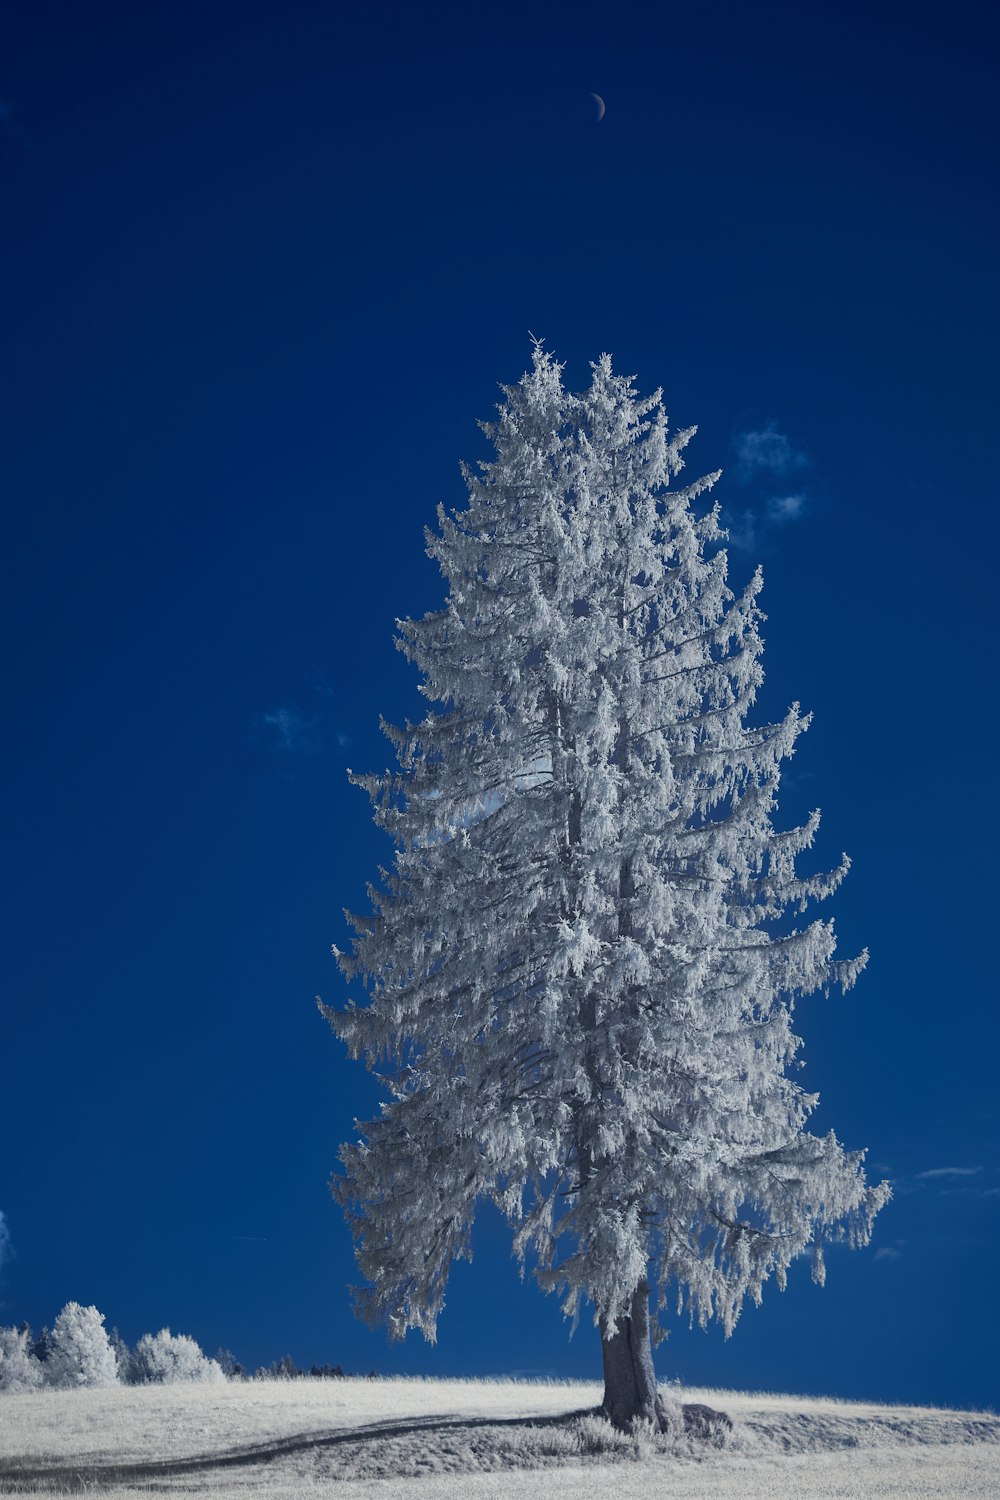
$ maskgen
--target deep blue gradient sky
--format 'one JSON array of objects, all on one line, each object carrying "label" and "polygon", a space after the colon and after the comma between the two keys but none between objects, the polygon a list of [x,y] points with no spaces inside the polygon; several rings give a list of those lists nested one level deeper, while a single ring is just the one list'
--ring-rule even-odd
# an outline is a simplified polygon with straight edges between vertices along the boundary
[{"label": "deep blue gradient sky", "polygon": [[[824,1291],[801,1273],[746,1312],[732,1340],[679,1327],[657,1357],[663,1379],[969,1405],[996,1401],[998,1151],[995,870],[996,210],[995,36],[987,6],[729,5],[92,4],[36,4],[7,7],[0,42],[3,573],[5,850],[0,1196],[13,1250],[0,1269],[0,1322],[50,1322],[66,1299],[95,1302],[130,1339],[166,1324],[255,1364],[285,1353],[363,1370],[597,1375],[600,1349],[588,1324],[570,1341],[557,1304],[519,1281],[497,1218],[483,1214],[474,1264],[457,1267],[438,1345],[390,1345],[351,1318],[351,1239],[325,1188],[339,1144],[376,1104],[371,1079],[346,1059],[313,1005],[347,998],[329,951],[388,851],[344,768],[381,769],[390,754],[377,723],[422,711],[412,671],[392,647],[393,618],[437,606],[443,589],[421,539],[437,503],[461,503],[458,461],[486,453],[475,424],[530,361],[528,329],[548,340],[578,387],[603,349],[647,391],[662,384],[675,423],[700,423],[689,470],[727,469],[719,491],[734,528],[733,577],[766,565],[766,716],[798,697],[816,716],[788,777],[782,818],[824,808],[817,863],[856,862],[833,906],[845,956],[869,944],[872,964],[854,993],[801,1006],[806,1084],[823,1095],[817,1118],[897,1185],[870,1250],[832,1254]],[[774,463],[740,467],[748,433],[770,433]]]}]

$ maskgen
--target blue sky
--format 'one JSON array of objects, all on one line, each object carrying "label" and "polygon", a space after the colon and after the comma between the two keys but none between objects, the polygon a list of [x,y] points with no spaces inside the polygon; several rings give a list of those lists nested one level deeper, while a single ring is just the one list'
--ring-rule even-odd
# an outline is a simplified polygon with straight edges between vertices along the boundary
[{"label": "blue sky", "polygon": [[598,1339],[585,1324],[570,1341],[556,1302],[519,1283],[501,1225],[484,1213],[473,1264],[457,1267],[437,1346],[389,1344],[351,1319],[351,1239],[325,1188],[340,1143],[377,1097],[317,1016],[313,997],[347,998],[330,953],[386,851],[345,771],[386,765],[378,713],[398,721],[419,708],[413,674],[392,646],[393,618],[436,606],[442,587],[421,540],[438,502],[461,503],[458,461],[484,456],[476,424],[530,361],[529,330],[547,339],[578,387],[603,349],[646,390],[662,385],[675,423],[699,423],[690,468],[720,468],[736,581],[765,564],[765,715],[799,698],[816,716],[786,781],[782,817],[824,808],[817,863],[855,862],[834,906],[844,955],[869,945],[871,966],[853,993],[801,1006],[806,1084],[823,1095],[816,1126],[833,1129],[897,1187],[869,1250],[833,1255],[823,1291],[803,1272],[745,1315],[731,1341],[679,1327],[657,1356],[663,1379],[960,1404],[994,1402],[999,1313],[992,1292],[1000,1196],[993,943],[995,689],[996,123],[991,107],[995,20],[984,7],[656,5],[160,5],[8,7],[0,43],[4,706],[4,844],[8,854],[0,1112],[0,1321],[50,1322],[66,1299],[95,1302],[130,1339],[166,1324],[255,1364],[282,1354],[380,1371],[597,1373]]}]

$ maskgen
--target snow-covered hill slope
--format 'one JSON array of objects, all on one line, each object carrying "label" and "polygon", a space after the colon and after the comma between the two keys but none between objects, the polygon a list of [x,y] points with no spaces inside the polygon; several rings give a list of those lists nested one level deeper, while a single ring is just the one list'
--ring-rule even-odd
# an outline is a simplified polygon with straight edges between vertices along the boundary
[{"label": "snow-covered hill slope", "polygon": [[230,1500],[389,1497],[411,1500],[492,1500],[515,1495],[518,1500],[605,1500],[611,1486],[616,1500],[757,1500],[839,1500],[928,1497],[994,1500],[1000,1493],[1000,1419],[988,1414],[744,1393],[684,1391],[684,1400],[704,1400],[732,1415],[735,1431],[723,1449],[638,1435],[626,1438],[589,1413],[600,1399],[600,1388],[590,1384],[355,1379],[49,1392],[5,1398],[0,1403],[0,1493],[112,1494],[122,1500],[153,1492]]}]

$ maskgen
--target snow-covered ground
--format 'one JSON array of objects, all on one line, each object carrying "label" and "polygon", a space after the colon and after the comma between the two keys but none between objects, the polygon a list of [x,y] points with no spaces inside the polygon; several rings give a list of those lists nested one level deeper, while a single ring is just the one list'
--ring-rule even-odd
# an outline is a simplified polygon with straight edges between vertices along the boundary
[{"label": "snow-covered ground", "polygon": [[867,1500],[871,1497],[949,1497],[992,1500],[1000,1493],[1000,1418],[986,1414],[746,1393],[684,1391],[684,1400],[701,1400],[730,1412],[735,1432],[722,1450],[643,1435],[625,1438],[588,1413],[600,1400],[600,1387],[591,1384],[348,1379],[343,1380],[128,1387],[9,1396],[0,1400],[0,1493],[110,1494],[124,1500],[144,1494],[209,1495],[215,1500],[274,1500],[379,1497],[413,1500],[493,1500],[516,1495],[517,1500],[605,1500],[611,1485],[616,1500],[757,1500]]}]

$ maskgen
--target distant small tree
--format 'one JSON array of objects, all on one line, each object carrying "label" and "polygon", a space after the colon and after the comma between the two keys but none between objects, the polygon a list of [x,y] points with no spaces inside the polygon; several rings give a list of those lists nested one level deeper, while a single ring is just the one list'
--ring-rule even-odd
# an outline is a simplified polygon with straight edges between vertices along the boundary
[{"label": "distant small tree", "polygon": [[225,1375],[217,1362],[205,1356],[197,1342],[189,1336],[172,1334],[167,1327],[155,1335],[145,1334],[138,1341],[133,1359],[134,1379],[139,1383],[223,1382]]},{"label": "distant small tree", "polygon": [[394,867],[370,893],[374,914],[351,918],[357,937],[341,968],[371,989],[368,1006],[323,1010],[350,1052],[378,1071],[390,1098],[340,1156],[346,1171],[331,1184],[353,1230],[366,1287],[357,1294],[358,1313],[400,1338],[413,1327],[433,1341],[451,1263],[468,1255],[476,1201],[491,1200],[511,1220],[518,1257],[532,1255],[541,1287],[560,1290],[571,1318],[588,1299],[600,1331],[607,1412],[616,1423],[668,1419],[654,1379],[650,1342],[675,1307],[732,1332],[742,1305],[807,1252],[821,1281],[825,1242],[865,1243],[888,1188],[866,1186],[861,1153],[803,1129],[818,1100],[787,1076],[800,1044],[791,1027],[798,997],[856,981],[867,955],[836,961],[832,924],[791,918],[835,890],[848,867],[801,877],[794,862],[813,842],[819,814],[788,830],[774,827],[780,771],[809,721],[796,706],[772,725],[746,722],[762,677],[758,571],[740,593],[730,591],[718,508],[701,502],[718,475],[673,487],[692,430],[670,433],[659,393],[645,400],[601,357],[583,394],[566,392],[559,365],[541,349],[487,431],[496,456],[466,477],[469,502],[426,536],[449,590],[442,609],[400,624],[400,647],[422,672],[421,690],[437,707],[418,723],[387,731],[399,761],[396,772],[352,778],[370,792],[376,821],[396,842]]},{"label": "distant small tree", "polygon": [[133,1363],[134,1359],[132,1351],[116,1326],[112,1328],[108,1336],[110,1345],[115,1355],[120,1382],[124,1384],[133,1383],[134,1379]]},{"label": "distant small tree", "polygon": [[24,1325],[20,1328],[0,1327],[0,1394],[17,1394],[36,1390],[44,1384],[45,1376],[42,1364],[32,1351],[31,1329]]},{"label": "distant small tree", "polygon": [[229,1349],[221,1347],[216,1352],[214,1359],[227,1379],[240,1380],[247,1378],[247,1370]]},{"label": "distant small tree", "polygon": [[38,1336],[31,1345],[35,1357],[44,1364],[47,1360],[51,1351],[51,1331],[47,1326],[43,1326]]},{"label": "distant small tree", "polygon": [[59,1388],[102,1387],[117,1385],[119,1381],[117,1362],[104,1323],[104,1315],[94,1306],[83,1306],[72,1300],[59,1312],[49,1338],[49,1349],[44,1365],[46,1383]]}]

